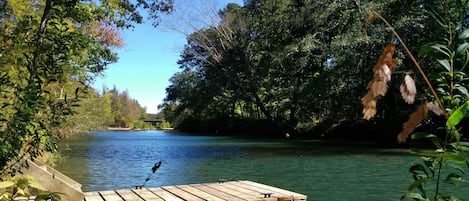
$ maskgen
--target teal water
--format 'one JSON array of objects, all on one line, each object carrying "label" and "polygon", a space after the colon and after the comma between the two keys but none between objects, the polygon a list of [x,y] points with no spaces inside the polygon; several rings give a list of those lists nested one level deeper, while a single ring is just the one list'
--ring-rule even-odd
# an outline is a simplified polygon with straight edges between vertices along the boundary
[{"label": "teal water", "polygon": [[[362,144],[350,144],[319,141],[300,141],[288,140],[209,136],[200,136],[159,131],[146,131],[114,132],[108,131],[79,136],[62,142],[60,147],[64,155],[64,161],[56,168],[83,185],[83,191],[90,191],[131,188],[136,185],[144,185],[148,187],[209,182],[215,182],[219,179],[236,180],[250,180],[290,190],[307,195],[309,200],[323,201],[360,200],[399,200],[412,180],[408,169],[412,163],[418,160],[415,156],[408,154],[407,150],[379,148]],[[162,165],[155,174],[151,174],[152,165],[161,160]],[[147,183],[143,182],[150,174],[150,179]]]}]

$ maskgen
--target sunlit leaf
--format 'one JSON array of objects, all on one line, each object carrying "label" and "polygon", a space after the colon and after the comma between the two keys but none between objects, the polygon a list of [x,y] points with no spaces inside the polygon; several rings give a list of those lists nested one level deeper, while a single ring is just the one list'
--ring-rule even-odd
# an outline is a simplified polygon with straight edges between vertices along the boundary
[{"label": "sunlit leaf", "polygon": [[43,191],[46,191],[46,189],[40,184],[35,181],[30,181],[29,186],[30,187]]},{"label": "sunlit leaf", "polygon": [[469,100],[455,111],[453,113],[448,119],[446,123],[446,127],[450,129],[454,127],[459,124],[460,121],[464,118],[468,116],[469,106]]},{"label": "sunlit leaf", "polygon": [[14,182],[10,181],[2,181],[4,182],[0,182],[0,189],[5,188],[6,188],[10,187],[14,185]]}]

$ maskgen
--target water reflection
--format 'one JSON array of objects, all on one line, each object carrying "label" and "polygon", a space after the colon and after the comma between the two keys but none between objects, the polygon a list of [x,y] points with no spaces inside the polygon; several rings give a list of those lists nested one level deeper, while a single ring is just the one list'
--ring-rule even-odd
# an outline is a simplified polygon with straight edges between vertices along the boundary
[{"label": "water reflection", "polygon": [[406,170],[416,158],[407,154],[406,150],[387,150],[372,148],[368,146],[353,146],[342,144],[327,144],[317,141],[300,141],[253,139],[230,137],[196,136],[158,131],[140,131],[138,132],[99,132],[67,140],[62,143],[66,159],[58,169],[82,184],[84,191],[90,191],[129,188],[143,184],[155,162],[162,160],[163,164],[146,184],[147,187],[208,182],[214,182],[219,179],[238,180],[250,180],[280,187],[308,195],[309,200],[399,200],[410,182],[411,177]]}]

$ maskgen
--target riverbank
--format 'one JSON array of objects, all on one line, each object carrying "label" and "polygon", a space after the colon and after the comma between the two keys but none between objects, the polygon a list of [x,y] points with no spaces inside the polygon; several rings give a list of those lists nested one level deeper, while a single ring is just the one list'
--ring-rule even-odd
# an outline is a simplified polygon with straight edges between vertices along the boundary
[{"label": "riverbank", "polygon": [[108,126],[107,131],[133,131],[150,130],[174,130],[174,128],[168,128],[152,129],[145,129],[125,127],[109,127]]}]

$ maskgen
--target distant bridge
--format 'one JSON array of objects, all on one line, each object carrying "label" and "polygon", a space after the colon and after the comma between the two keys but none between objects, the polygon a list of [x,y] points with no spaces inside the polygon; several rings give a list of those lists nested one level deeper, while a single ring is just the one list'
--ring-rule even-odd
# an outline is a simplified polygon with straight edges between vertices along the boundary
[{"label": "distant bridge", "polygon": [[165,121],[162,119],[144,119],[141,121],[145,121],[144,122],[149,124],[155,126],[159,123],[161,123]]}]

